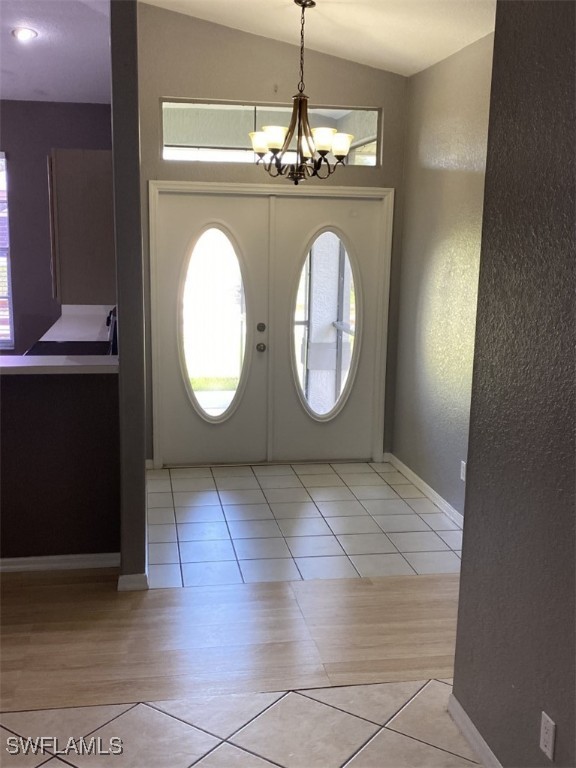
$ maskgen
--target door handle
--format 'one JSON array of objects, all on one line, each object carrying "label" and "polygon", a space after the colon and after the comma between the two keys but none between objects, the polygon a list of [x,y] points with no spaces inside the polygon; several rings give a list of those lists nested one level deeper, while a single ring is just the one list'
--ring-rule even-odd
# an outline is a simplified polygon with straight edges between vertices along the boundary
[{"label": "door handle", "polygon": [[262,352],[266,351],[266,344],[262,343],[258,343],[256,346],[257,351]]}]

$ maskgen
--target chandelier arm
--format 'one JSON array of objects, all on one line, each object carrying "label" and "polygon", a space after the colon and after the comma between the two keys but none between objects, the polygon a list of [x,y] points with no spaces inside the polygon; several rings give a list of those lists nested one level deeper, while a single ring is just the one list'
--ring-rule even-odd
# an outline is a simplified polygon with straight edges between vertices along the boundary
[{"label": "chandelier arm", "polygon": [[277,157],[281,159],[288,149],[294,135],[295,130],[297,126],[299,113],[298,104],[300,99],[300,95],[293,96],[293,109],[290,122],[282,148],[278,153]]},{"label": "chandelier arm", "polygon": [[308,118],[308,99],[302,103],[301,114],[301,123],[304,136],[312,159],[315,153],[315,146]]}]

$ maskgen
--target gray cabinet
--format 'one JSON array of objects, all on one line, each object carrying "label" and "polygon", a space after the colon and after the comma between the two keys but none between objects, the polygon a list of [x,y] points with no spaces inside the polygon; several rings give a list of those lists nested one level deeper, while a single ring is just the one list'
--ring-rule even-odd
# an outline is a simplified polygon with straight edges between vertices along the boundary
[{"label": "gray cabinet", "polygon": [[112,305],[116,303],[116,282],[113,199],[112,154],[109,150],[80,150],[58,149],[52,151],[49,162],[52,238],[52,268],[54,296],[63,304],[99,304]]}]

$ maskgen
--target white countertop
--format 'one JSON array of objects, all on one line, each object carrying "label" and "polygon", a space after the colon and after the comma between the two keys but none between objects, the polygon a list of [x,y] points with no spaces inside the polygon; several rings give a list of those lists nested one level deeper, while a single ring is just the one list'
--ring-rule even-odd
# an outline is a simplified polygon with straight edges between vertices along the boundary
[{"label": "white countertop", "polygon": [[106,325],[107,316],[113,307],[104,305],[62,305],[62,315],[50,329],[41,337],[40,341],[108,341],[109,329]]},{"label": "white countertop", "polygon": [[45,356],[35,355],[25,356],[11,355],[0,356],[0,375],[13,374],[40,375],[49,374],[117,374],[119,369],[118,356],[108,355]]}]

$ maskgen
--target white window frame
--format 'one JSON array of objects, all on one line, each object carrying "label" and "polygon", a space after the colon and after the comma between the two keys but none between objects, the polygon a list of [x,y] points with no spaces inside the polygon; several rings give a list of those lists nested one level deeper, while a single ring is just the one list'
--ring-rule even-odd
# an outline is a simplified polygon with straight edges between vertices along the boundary
[{"label": "white window frame", "polygon": [[[0,349],[13,349],[15,344],[14,333],[13,296],[12,295],[11,270],[9,230],[9,226],[7,221],[8,242],[6,250],[7,272],[6,278],[7,286],[7,290],[6,294],[0,294],[0,299],[7,299],[8,308],[9,339],[0,339]],[[4,179],[6,179],[6,156],[4,152],[0,151],[0,161],[3,161],[4,167]],[[8,218],[8,186],[5,182],[6,204],[6,218]]]}]

